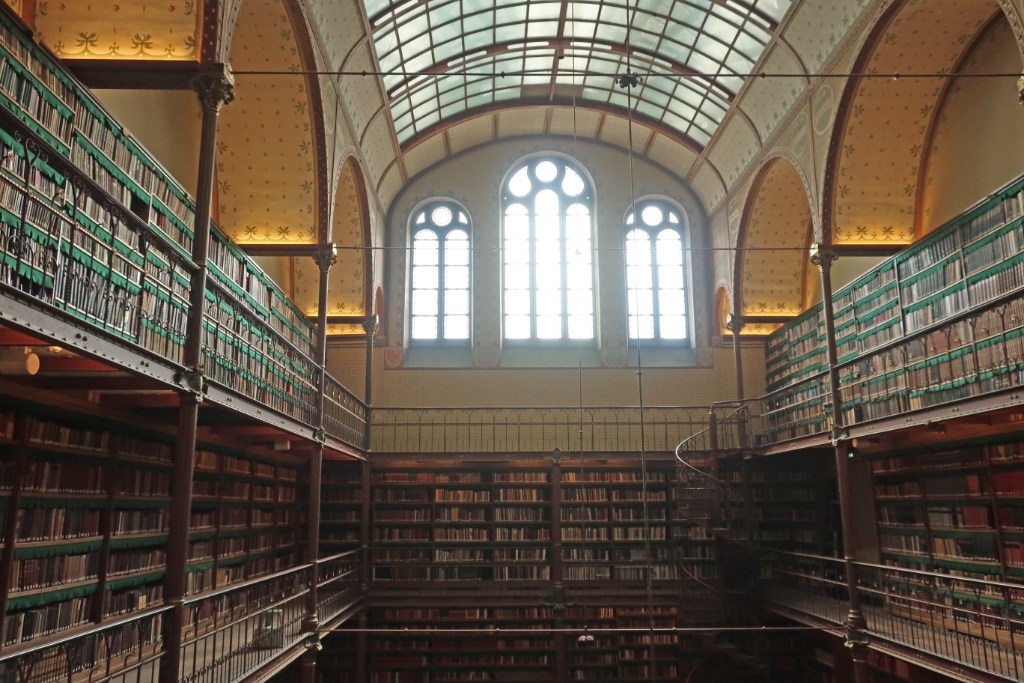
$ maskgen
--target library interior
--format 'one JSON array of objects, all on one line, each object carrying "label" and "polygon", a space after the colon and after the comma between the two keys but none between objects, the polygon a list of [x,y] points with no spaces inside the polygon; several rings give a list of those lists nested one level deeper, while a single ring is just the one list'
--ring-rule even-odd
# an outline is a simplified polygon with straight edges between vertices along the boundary
[{"label": "library interior", "polygon": [[295,683],[638,682],[867,683],[1024,681],[1024,0],[206,0],[94,2],[0,0],[0,680],[4,683]]}]

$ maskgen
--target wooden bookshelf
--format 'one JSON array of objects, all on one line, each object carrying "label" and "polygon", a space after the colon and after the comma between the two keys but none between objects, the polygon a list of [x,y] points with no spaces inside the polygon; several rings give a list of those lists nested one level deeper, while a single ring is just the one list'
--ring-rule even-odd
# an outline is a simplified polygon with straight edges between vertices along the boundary
[{"label": "wooden bookshelf", "polygon": [[[0,593],[3,610],[3,644],[8,646],[86,624],[97,623],[161,603],[166,561],[165,543],[170,526],[172,437],[162,432],[104,420],[56,406],[27,409],[5,400],[0,409],[0,578],[8,588]],[[197,452],[189,548],[188,585],[191,595],[294,566],[298,561],[299,511],[302,461],[295,456],[245,452],[218,444],[202,444]]]},{"label": "wooden bookshelf", "polygon": [[[195,208],[193,200],[143,146],[5,12],[0,13],[0,281],[125,341],[136,344],[175,364],[183,362],[184,326],[189,314],[188,290],[195,267],[190,258]],[[209,379],[300,421],[311,424],[315,401],[314,330],[312,323],[249,257],[213,226],[203,340]]]},{"label": "wooden bookshelf", "polygon": [[[876,267],[833,295],[842,407],[848,425],[1021,385],[1020,364],[1024,358],[1021,339],[1024,316],[1024,256],[1019,255],[1024,239],[1024,178],[1014,181],[914,245]],[[828,396],[822,314],[820,304],[772,334],[767,343],[767,376],[770,393],[766,406],[769,440],[776,441],[818,433],[827,429]]]},{"label": "wooden bookshelf", "polygon": [[[996,637],[1005,624],[1007,599],[1015,604],[1024,594],[1006,596],[1000,589],[956,581],[961,578],[1017,583],[1024,577],[1024,495],[1024,444],[1019,441],[992,440],[894,453],[871,460],[880,556],[885,565],[934,572],[950,578],[938,585],[908,579],[891,587],[895,605],[900,606],[900,595],[910,600],[926,594],[949,608],[934,617],[961,621],[969,614],[979,621],[979,634],[989,627],[990,637]],[[960,626],[967,633],[971,624]]]}]

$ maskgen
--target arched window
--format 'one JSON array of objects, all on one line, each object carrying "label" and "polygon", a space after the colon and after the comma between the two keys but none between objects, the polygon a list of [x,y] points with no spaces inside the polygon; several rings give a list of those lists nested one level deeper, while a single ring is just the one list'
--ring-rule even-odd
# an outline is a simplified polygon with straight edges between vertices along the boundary
[{"label": "arched window", "polygon": [[470,267],[470,224],[466,213],[455,203],[448,201],[434,201],[421,208],[412,221],[412,250],[410,324],[412,341],[464,341],[469,339],[470,323],[469,271]]},{"label": "arched window", "polygon": [[502,192],[503,222],[503,244],[504,338],[510,340],[546,340],[593,339],[595,335],[593,283],[592,214],[593,198],[589,181],[569,163],[557,157],[538,157],[524,162],[509,175]]},{"label": "arched window", "polygon": [[683,341],[688,339],[687,280],[684,252],[685,227],[678,210],[667,202],[655,199],[648,199],[637,203],[626,219],[625,251],[629,331],[630,339]]}]

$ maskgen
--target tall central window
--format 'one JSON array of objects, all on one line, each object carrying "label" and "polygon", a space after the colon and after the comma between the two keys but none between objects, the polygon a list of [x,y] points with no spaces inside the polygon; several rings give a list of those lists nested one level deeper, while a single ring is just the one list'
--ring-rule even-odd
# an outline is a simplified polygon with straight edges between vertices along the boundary
[{"label": "tall central window", "polygon": [[502,198],[503,214],[504,337],[509,340],[544,340],[593,339],[595,334],[593,284],[592,215],[593,196],[590,185],[584,176],[563,160],[555,157],[541,157],[528,160],[512,172],[504,186]]}]

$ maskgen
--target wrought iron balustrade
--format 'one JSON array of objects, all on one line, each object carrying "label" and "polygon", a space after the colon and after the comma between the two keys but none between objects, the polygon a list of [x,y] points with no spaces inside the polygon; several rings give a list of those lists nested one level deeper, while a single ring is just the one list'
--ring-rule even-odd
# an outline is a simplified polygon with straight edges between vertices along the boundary
[{"label": "wrought iron balustrade", "polygon": [[[301,623],[306,611],[305,601],[311,580],[316,577],[318,588],[318,616],[321,627],[356,611],[362,598],[358,577],[361,550],[353,550],[280,572],[187,598],[184,603],[188,617],[178,680],[188,682],[205,681],[223,683],[240,680],[276,659],[308,636]],[[157,680],[163,651],[162,624],[171,606],[160,606],[94,625],[45,636],[20,645],[5,647],[0,654],[0,679],[6,683],[148,683]]]},{"label": "wrought iron balustrade", "polygon": [[550,452],[557,449],[567,453],[592,452],[636,452],[640,450],[670,452],[682,440],[701,429],[706,421],[707,408],[684,407],[615,407],[492,407],[485,408],[374,408],[371,430],[373,450],[377,452],[471,452],[484,453],[507,452]]},{"label": "wrought iron balustrade", "polygon": [[[1015,681],[1024,678],[1024,584],[866,563],[856,563],[860,582],[858,587],[869,639],[883,641],[929,654],[958,666]],[[798,618],[809,617],[840,628],[845,625],[848,611],[848,596],[843,559],[804,554],[771,553],[762,564],[765,580],[763,590],[768,603]]]}]

